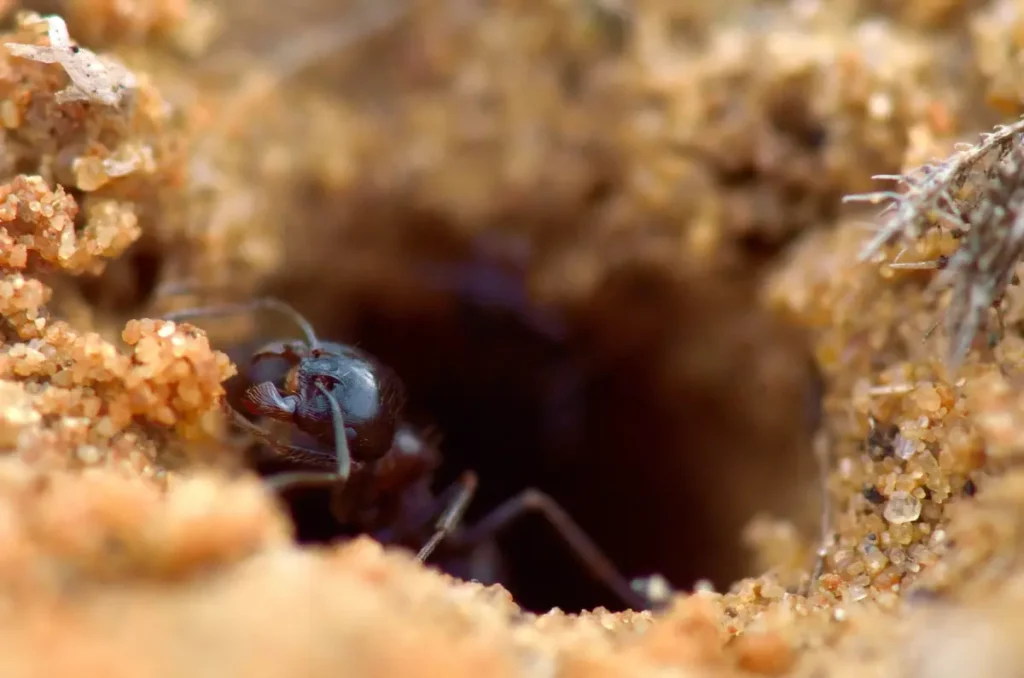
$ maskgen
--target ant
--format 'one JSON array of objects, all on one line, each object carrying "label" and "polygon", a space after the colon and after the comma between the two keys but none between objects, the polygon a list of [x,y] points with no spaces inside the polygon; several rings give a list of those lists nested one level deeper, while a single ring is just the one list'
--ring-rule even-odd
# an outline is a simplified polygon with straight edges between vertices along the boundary
[{"label": "ant", "polygon": [[419,544],[416,558],[424,563],[440,545],[452,553],[472,554],[525,514],[537,513],[544,517],[591,573],[632,609],[651,609],[653,604],[630,584],[556,500],[534,488],[526,490],[498,506],[471,528],[460,523],[478,485],[476,473],[466,470],[453,484],[436,496],[431,489],[432,476],[441,463],[440,452],[402,419],[406,400],[404,385],[393,371],[370,354],[354,346],[318,339],[311,325],[298,311],[279,299],[265,297],[242,303],[192,308],[164,314],[166,320],[180,321],[192,318],[230,315],[265,310],[288,316],[302,332],[305,340],[273,341],[253,353],[244,377],[248,383],[240,402],[250,415],[283,422],[295,428],[288,443],[277,439],[225,401],[225,408],[234,422],[270,448],[271,452],[290,469],[266,477],[266,484],[280,496],[299,488],[327,488],[330,492],[330,512],[339,525],[369,535],[386,544]]}]

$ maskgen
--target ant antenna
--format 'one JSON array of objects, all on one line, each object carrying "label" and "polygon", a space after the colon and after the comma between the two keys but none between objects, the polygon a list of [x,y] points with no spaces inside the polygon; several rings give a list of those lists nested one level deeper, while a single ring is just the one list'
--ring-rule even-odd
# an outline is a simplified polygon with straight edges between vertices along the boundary
[{"label": "ant antenna", "polygon": [[246,313],[257,310],[269,310],[288,316],[301,330],[310,348],[315,349],[319,347],[320,343],[311,325],[301,314],[288,304],[278,299],[270,297],[261,297],[247,302],[236,304],[226,304],[185,309],[164,314],[163,319],[173,321],[180,321],[198,317],[212,317]]},{"label": "ant antenna", "polygon": [[351,473],[351,456],[345,432],[344,420],[340,405],[337,400],[326,387],[317,382],[316,386],[326,398],[331,408],[334,432],[337,463],[337,476],[343,480],[347,480]]}]

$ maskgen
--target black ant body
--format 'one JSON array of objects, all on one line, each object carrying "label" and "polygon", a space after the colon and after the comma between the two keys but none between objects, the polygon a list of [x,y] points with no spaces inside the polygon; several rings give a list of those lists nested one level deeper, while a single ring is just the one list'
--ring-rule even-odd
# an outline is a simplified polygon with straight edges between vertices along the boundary
[{"label": "black ant body", "polygon": [[403,420],[405,397],[403,384],[395,373],[366,352],[352,346],[319,340],[307,320],[280,300],[265,298],[246,303],[183,310],[163,316],[173,320],[270,310],[289,316],[303,332],[305,341],[274,342],[253,353],[246,374],[248,384],[240,403],[252,415],[288,423],[296,429],[288,442],[281,441],[228,405],[227,410],[235,422],[267,445],[273,454],[288,466],[288,470],[266,477],[269,487],[282,494],[304,486],[330,489],[330,511],[335,521],[351,531],[369,534],[382,543],[412,546],[423,562],[441,545],[447,554],[467,556],[487,545],[500,532],[525,513],[536,512],[544,516],[587,569],[633,609],[649,609],[652,604],[635,590],[569,515],[551,497],[531,488],[504,502],[475,525],[466,528],[459,523],[476,489],[477,476],[470,470],[437,496],[431,491],[431,480],[442,459],[439,451]]}]

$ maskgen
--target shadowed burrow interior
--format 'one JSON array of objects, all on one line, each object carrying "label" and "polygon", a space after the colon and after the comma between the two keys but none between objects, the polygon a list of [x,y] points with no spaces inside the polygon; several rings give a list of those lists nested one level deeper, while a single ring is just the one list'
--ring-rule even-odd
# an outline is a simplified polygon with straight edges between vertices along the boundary
[{"label": "shadowed burrow interior", "polygon": [[[741,536],[744,527],[757,512],[790,518],[811,535],[818,505],[810,446],[816,404],[810,357],[802,336],[757,306],[755,278],[696,274],[645,247],[618,249],[617,260],[601,263],[603,246],[590,253],[600,265],[588,286],[550,283],[576,292],[542,302],[530,281],[560,268],[557,251],[579,253],[589,246],[577,236],[560,241],[543,235],[557,230],[534,219],[533,230],[483,229],[487,236],[466,237],[436,216],[390,208],[386,216],[359,211],[365,220],[379,220],[383,237],[335,247],[332,257],[299,241],[291,243],[296,261],[266,291],[288,300],[309,317],[324,337],[358,344],[397,370],[409,391],[408,418],[437,432],[445,461],[435,485],[440,491],[466,468],[478,472],[481,484],[465,520],[471,524],[505,500],[532,486],[552,495],[630,578],[662,572],[675,586],[690,587],[697,579],[709,579],[721,588],[754,570]],[[622,608],[620,600],[590,578],[543,520],[529,516],[501,534],[496,544],[502,566],[491,573],[529,610]],[[320,497],[306,495],[292,505],[302,539],[320,542],[337,536]]]}]

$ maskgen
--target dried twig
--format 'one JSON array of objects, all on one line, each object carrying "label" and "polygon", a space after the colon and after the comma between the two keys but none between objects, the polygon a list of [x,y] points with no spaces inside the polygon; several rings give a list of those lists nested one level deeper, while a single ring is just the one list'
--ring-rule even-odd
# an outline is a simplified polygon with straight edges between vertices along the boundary
[{"label": "dried twig", "polygon": [[906,242],[916,240],[932,227],[950,227],[963,237],[962,245],[951,258],[935,263],[934,268],[942,270],[935,283],[953,288],[945,324],[951,341],[947,360],[954,370],[962,362],[981,328],[987,312],[1000,301],[1013,278],[1014,267],[1024,254],[1024,151],[1020,137],[1024,130],[1024,119],[982,136],[981,142],[974,146],[959,146],[955,154],[943,161],[929,164],[903,175],[875,177],[897,181],[905,186],[904,192],[886,191],[847,197],[846,202],[888,203],[881,213],[882,222],[879,232],[861,252],[861,261],[873,257],[883,247],[900,239]]},{"label": "dried twig", "polygon": [[883,247],[902,237],[909,241],[917,240],[932,224],[944,217],[957,226],[962,226],[957,215],[956,195],[964,186],[971,172],[981,161],[994,152],[1002,158],[1013,144],[1016,136],[1024,132],[1024,118],[1010,125],[997,126],[993,132],[983,135],[978,145],[958,145],[956,153],[944,161],[924,165],[904,175],[875,175],[874,179],[895,181],[906,186],[906,192],[884,191],[844,197],[844,202],[867,202],[873,204],[889,203],[879,215],[885,218],[878,235],[867,244],[860,256],[861,260],[866,260],[873,256]]},{"label": "dried twig", "polygon": [[952,286],[952,295],[946,318],[947,332],[951,339],[949,362],[955,367],[962,362],[981,327],[985,314],[1000,301],[1014,274],[1014,268],[1024,252],[1024,147],[1018,144],[1014,146],[1002,161],[994,165],[980,190],[979,198],[967,218],[970,226],[962,245],[950,259],[947,267],[938,278],[938,284]]}]

